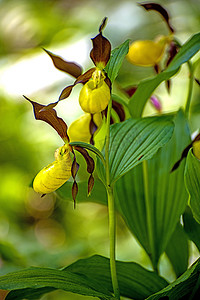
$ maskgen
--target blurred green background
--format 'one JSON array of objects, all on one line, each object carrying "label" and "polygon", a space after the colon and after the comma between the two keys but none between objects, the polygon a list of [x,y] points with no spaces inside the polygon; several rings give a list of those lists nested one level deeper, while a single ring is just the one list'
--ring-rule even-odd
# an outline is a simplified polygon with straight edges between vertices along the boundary
[{"label": "blurred green background", "polygon": [[[108,16],[108,22],[103,34],[110,40],[113,49],[127,39],[152,39],[159,34],[167,34],[168,30],[161,17],[154,12],[147,12],[137,5],[137,1],[99,0],[48,0],[40,1],[0,0],[0,162],[0,274],[32,265],[60,268],[78,259],[98,253],[109,257],[108,229],[107,208],[94,203],[80,203],[74,211],[73,203],[59,199],[53,194],[41,198],[29,187],[34,176],[43,167],[53,161],[54,150],[62,145],[62,140],[51,127],[40,121],[35,121],[31,106],[21,95],[25,95],[31,99],[44,104],[56,101],[62,89],[73,82],[73,78],[55,69],[50,59],[41,48],[45,48],[71,61],[76,61],[86,70],[93,65],[89,57],[91,47],[91,38],[97,34],[99,25],[104,17]],[[154,1],[165,6],[171,16],[171,22],[176,30],[176,38],[183,43],[193,34],[199,31],[200,25],[200,0],[170,0],[168,1]],[[148,258],[128,231],[122,219],[118,215],[117,242],[117,258],[121,260],[135,261],[147,267],[151,267]],[[176,110],[185,104],[187,94],[188,72],[184,65],[178,75],[173,79],[171,94],[167,93],[164,84],[159,87],[156,92],[162,102],[164,112]],[[154,75],[154,71],[150,68],[135,67],[124,61],[114,89],[119,90],[123,87],[135,85],[142,79]],[[64,119],[68,125],[81,113],[77,100],[80,87],[77,86],[68,100],[64,101],[57,106],[58,115]],[[191,125],[192,132],[200,127],[200,90],[198,84],[194,85]],[[43,297],[44,300],[65,299],[90,299],[90,297],[84,297],[57,291]],[[171,280],[175,278],[168,260],[163,257],[161,273]],[[148,103],[144,113],[149,114],[156,113]],[[198,255],[196,248],[191,243],[191,250],[194,257]],[[195,75],[200,80],[200,72],[197,67]]]}]

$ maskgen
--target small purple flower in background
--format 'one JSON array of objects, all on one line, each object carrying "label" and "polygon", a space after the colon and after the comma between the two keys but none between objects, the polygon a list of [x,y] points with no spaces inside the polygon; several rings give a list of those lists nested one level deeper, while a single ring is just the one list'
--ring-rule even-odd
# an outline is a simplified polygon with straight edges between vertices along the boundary
[{"label": "small purple flower in background", "polygon": [[153,94],[150,98],[150,102],[159,113],[161,113],[162,109],[162,105],[159,99],[154,95]]}]

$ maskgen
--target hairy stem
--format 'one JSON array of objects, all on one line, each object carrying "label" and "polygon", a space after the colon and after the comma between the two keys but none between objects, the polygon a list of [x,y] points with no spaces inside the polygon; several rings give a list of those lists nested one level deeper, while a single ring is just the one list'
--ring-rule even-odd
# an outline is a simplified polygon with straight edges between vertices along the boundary
[{"label": "hairy stem", "polygon": [[109,224],[109,228],[110,250],[110,267],[112,283],[113,287],[114,295],[118,300],[120,299],[120,296],[118,284],[116,269],[116,260],[115,256],[116,242],[116,227],[115,214],[114,197],[113,190],[113,186],[111,186],[110,179],[109,158],[109,153],[110,131],[110,121],[112,104],[112,100],[110,98],[110,101],[108,105],[107,118],[106,138],[105,151],[105,158],[106,180],[106,185],[108,201]]}]

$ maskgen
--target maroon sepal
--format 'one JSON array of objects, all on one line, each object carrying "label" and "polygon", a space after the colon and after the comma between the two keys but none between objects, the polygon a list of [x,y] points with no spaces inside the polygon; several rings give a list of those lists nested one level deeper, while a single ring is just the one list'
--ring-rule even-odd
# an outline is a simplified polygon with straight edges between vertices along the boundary
[{"label": "maroon sepal", "polygon": [[64,120],[58,117],[56,111],[52,108],[47,109],[49,110],[45,110],[46,106],[38,103],[31,100],[25,96],[22,96],[31,103],[33,107],[35,119],[37,120],[41,120],[47,123],[53,127],[57,132],[63,140],[69,142],[69,138],[67,134],[67,125],[64,121]]},{"label": "maroon sepal", "polygon": [[194,78],[196,83],[200,86],[200,80],[199,80],[196,78]]},{"label": "maroon sepal", "polygon": [[47,50],[43,48],[44,51],[49,55],[52,60],[53,63],[55,67],[61,71],[62,71],[69,74],[70,75],[76,78],[80,76],[82,73],[82,67],[77,64],[73,62],[70,62],[66,61],[59,56],[58,56]]},{"label": "maroon sepal", "polygon": [[81,154],[84,158],[86,162],[87,166],[87,171],[90,175],[89,179],[88,180],[88,196],[90,195],[94,185],[94,180],[93,175],[92,175],[94,171],[95,165],[93,158],[91,157],[90,156],[85,148],[79,147],[80,146],[75,146],[74,149],[80,153],[81,153]]},{"label": "maroon sepal", "polygon": [[94,134],[98,128],[94,121],[93,114],[91,114],[91,118],[89,126],[90,133],[91,137],[90,140],[90,144],[94,145]]},{"label": "maroon sepal", "polygon": [[175,30],[174,29],[171,25],[170,22],[170,18],[168,13],[166,9],[161,6],[160,4],[152,2],[148,2],[150,3],[140,3],[138,4],[146,9],[144,10],[150,11],[148,10],[153,10],[159,13],[164,19],[169,29],[173,34]]},{"label": "maroon sepal", "polygon": [[119,103],[113,100],[112,101],[112,108],[114,109],[118,116],[120,120],[120,122],[123,122],[125,119],[125,112],[123,106]]},{"label": "maroon sepal", "polygon": [[91,193],[94,185],[94,178],[92,174],[91,174],[88,180],[88,197]]},{"label": "maroon sepal", "polygon": [[72,187],[72,195],[74,202],[74,210],[76,207],[76,199],[78,192],[78,185],[76,181],[74,181]]},{"label": "maroon sepal", "polygon": [[95,66],[99,67],[103,69],[107,64],[110,58],[111,52],[111,45],[109,41],[102,35],[102,31],[106,24],[106,22],[107,18],[104,18],[99,28],[99,34],[93,38],[92,39],[93,47],[90,53],[90,57],[95,65]]}]

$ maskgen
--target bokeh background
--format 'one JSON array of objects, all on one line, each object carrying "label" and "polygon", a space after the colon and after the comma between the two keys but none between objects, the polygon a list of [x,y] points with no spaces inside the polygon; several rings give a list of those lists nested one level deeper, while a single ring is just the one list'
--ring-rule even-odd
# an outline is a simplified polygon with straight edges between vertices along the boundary
[{"label": "bokeh background", "polygon": [[[92,66],[89,54],[91,47],[91,38],[97,34],[99,25],[104,17],[108,16],[108,22],[103,34],[110,40],[113,49],[126,40],[152,39],[159,34],[167,34],[168,30],[161,17],[154,12],[147,12],[137,5],[137,1],[101,0],[45,0],[41,1],[33,0],[0,0],[0,208],[0,275],[8,272],[32,265],[61,268],[80,258],[95,254],[109,256],[107,207],[92,203],[80,203],[74,211],[72,202],[57,198],[54,194],[42,198],[34,192],[30,186],[33,178],[40,169],[52,161],[55,149],[62,145],[62,140],[50,126],[34,119],[31,105],[21,95],[25,95],[31,99],[44,104],[56,101],[62,89],[73,82],[73,78],[55,69],[49,57],[41,48],[45,48],[68,60],[77,62],[86,70]],[[169,11],[177,39],[183,44],[193,34],[200,30],[200,0],[165,0],[156,2],[162,4]],[[122,219],[118,215],[117,238],[117,259],[137,262],[150,269],[149,260],[127,229]],[[173,79],[171,94],[167,93],[164,84],[155,91],[162,103],[163,111],[173,111],[184,105],[187,95],[188,71],[184,65],[178,75]],[[150,68],[134,67],[125,60],[114,88],[119,90],[124,87],[136,85],[142,79],[154,75],[154,71]],[[57,105],[58,115],[64,119],[68,125],[82,113],[78,105],[78,94],[81,87],[76,86],[70,98]],[[191,131],[197,130],[200,126],[200,90],[197,83],[194,87],[192,106]],[[77,300],[92,298],[79,296],[63,292],[57,291],[44,296],[42,300],[67,299]],[[161,273],[171,280],[175,278],[169,261],[163,256],[161,267]],[[145,114],[155,114],[153,108],[147,103]],[[191,248],[194,259],[199,253],[192,243]],[[198,67],[195,76],[200,80],[200,72]]]}]

